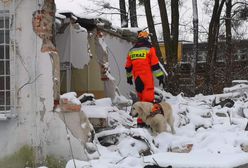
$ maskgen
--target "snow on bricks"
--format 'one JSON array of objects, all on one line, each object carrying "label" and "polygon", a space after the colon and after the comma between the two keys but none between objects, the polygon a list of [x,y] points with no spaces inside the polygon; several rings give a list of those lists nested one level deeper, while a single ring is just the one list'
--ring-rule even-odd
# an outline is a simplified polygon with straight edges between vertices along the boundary
[{"label": "snow on bricks", "polygon": [[61,95],[60,100],[60,107],[63,112],[76,112],[80,111],[81,107],[81,103],[76,97],[76,93],[74,92],[71,92]]},{"label": "snow on bricks", "polygon": [[81,105],[74,104],[69,101],[66,99],[61,99],[60,103],[60,107],[62,111],[67,112],[75,112],[80,111],[81,107]]}]

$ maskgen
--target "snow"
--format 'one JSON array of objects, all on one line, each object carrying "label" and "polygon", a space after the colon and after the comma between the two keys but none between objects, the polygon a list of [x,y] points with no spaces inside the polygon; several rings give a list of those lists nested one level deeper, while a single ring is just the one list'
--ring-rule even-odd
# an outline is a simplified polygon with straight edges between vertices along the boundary
[{"label": "snow", "polygon": [[[175,167],[182,168],[190,168],[194,167],[201,168],[222,168],[226,167],[231,168],[243,163],[247,163],[247,154],[243,153],[239,154],[221,155],[217,154],[201,153],[194,153],[190,154],[180,153],[161,153],[159,154],[155,154],[157,155],[147,157],[144,161],[147,162],[154,163],[154,159],[161,166],[166,166],[173,165],[173,168]],[[237,158],[239,158],[239,161],[237,161]]]},{"label": "snow", "polygon": [[[124,109],[119,109],[112,103],[110,98],[106,98],[94,100],[94,103],[86,104],[82,104],[82,109],[89,117],[103,117],[112,121],[109,128],[96,132],[94,143],[91,144],[91,148],[96,148],[96,152],[89,155],[89,161],[85,161],[75,160],[76,167],[109,168],[127,168],[125,167],[141,168],[147,165],[158,165],[162,167],[170,166],[178,168],[194,167],[201,168],[211,167],[218,168],[226,168],[235,167],[248,163],[248,154],[242,150],[242,146],[248,146],[248,133],[246,129],[248,121],[247,117],[248,105],[248,98],[243,93],[231,99],[236,103],[231,107],[212,106],[212,102],[217,95],[205,95],[200,94],[193,97],[186,97],[181,94],[174,96],[156,87],[156,91],[164,97],[164,101],[166,101],[172,105],[176,132],[174,135],[169,132],[164,132],[157,135],[153,134],[149,128],[136,128],[136,120],[129,116],[131,106]],[[115,142],[109,145],[104,145],[102,139],[107,137],[111,139]],[[71,160],[67,163],[66,168],[74,168],[74,162]],[[151,152],[147,155],[141,153],[147,151]]]},{"label": "snow", "polygon": [[94,106],[82,106],[81,109],[81,111],[84,111],[87,117],[92,118],[107,118],[108,112],[116,110],[115,109],[114,107],[110,107]]},{"label": "snow", "polygon": [[61,99],[66,99],[70,102],[74,104],[78,104],[78,105],[82,103],[80,101],[77,97],[77,96],[76,92],[70,92],[66,93],[60,96]]},{"label": "snow", "polygon": [[248,80],[233,80],[232,83],[243,83],[247,84],[248,82]]},{"label": "snow", "polygon": [[242,89],[242,90],[246,89],[244,90],[248,90],[248,85],[246,84],[239,84],[237,85],[236,85],[230,88],[225,88],[224,90],[225,94],[227,92],[231,92]]},{"label": "snow", "polygon": [[[83,103],[81,109],[88,117],[97,118],[107,118],[111,127],[96,133],[94,143],[88,145],[92,148],[96,147],[97,151],[91,154],[88,161],[72,160],[68,161],[66,168],[81,168],[85,167],[98,168],[125,168],[129,167],[136,168],[141,168],[147,165],[157,165],[165,167],[170,165],[177,168],[195,167],[200,168],[226,168],[235,167],[248,163],[248,154],[242,150],[241,146],[248,146],[248,133],[247,129],[248,117],[248,96],[247,98],[248,86],[244,81],[239,80],[235,82],[241,83],[230,88],[225,88],[223,94],[213,95],[204,95],[200,94],[193,97],[184,97],[183,93],[175,96],[156,88],[156,91],[163,96],[165,101],[171,104],[173,108],[173,114],[175,118],[175,124],[176,134],[173,135],[166,132],[156,135],[153,134],[149,128],[137,128],[135,120],[128,115],[130,111],[131,107],[121,108],[118,107],[118,102],[127,101],[120,94],[117,101],[112,103],[110,98],[99,99],[92,102]],[[56,0],[58,12],[68,11],[72,12],[77,16],[81,16],[85,18],[97,17],[93,10],[88,10],[100,8],[94,2],[102,4],[108,1],[88,1],[85,3],[80,0]],[[226,98],[230,98],[236,102],[232,108],[217,106],[213,106],[213,100],[219,101]],[[107,137],[111,137],[114,143],[108,146],[104,146],[99,139]],[[103,18],[110,20],[115,26],[120,25],[118,17],[110,15]],[[189,12],[191,4],[187,3],[185,12],[181,11],[185,18],[189,19]],[[64,97],[69,98],[78,103],[75,93],[69,93]],[[145,27],[146,23],[145,18],[139,18],[140,27]],[[112,5],[117,7],[118,1],[114,0],[110,0]],[[199,24],[203,20],[208,20],[199,15]],[[148,150],[150,153],[144,157],[143,152]],[[178,152],[178,149],[184,149],[185,153]],[[183,38],[188,39],[188,31]],[[102,46],[106,49],[105,43],[101,42]],[[198,8],[201,15],[202,8]],[[107,11],[102,9],[102,12]]]}]

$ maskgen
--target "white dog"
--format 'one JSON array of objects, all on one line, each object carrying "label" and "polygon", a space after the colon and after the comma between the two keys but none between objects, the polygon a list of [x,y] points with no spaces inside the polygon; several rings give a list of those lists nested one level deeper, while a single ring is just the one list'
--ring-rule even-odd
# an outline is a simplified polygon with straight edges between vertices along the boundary
[{"label": "white dog", "polygon": [[175,134],[174,123],[174,119],[172,111],[172,107],[168,103],[164,102],[158,103],[161,105],[162,109],[162,111],[158,113],[156,113],[152,112],[153,104],[154,103],[146,102],[140,102],[140,101],[133,104],[132,109],[130,115],[133,117],[140,117],[143,121],[144,122],[151,127],[152,131],[155,133],[167,132],[167,122],[170,126],[172,134]]}]

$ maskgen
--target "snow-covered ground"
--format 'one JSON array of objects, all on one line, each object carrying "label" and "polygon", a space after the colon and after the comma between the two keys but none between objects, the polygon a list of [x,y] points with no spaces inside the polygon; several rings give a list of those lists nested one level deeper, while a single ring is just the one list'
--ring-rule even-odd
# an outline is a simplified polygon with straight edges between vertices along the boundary
[{"label": "snow-covered ground", "polygon": [[[108,120],[109,128],[97,132],[95,138],[94,143],[85,145],[94,152],[88,154],[89,161],[71,160],[67,163],[66,168],[81,168],[85,167],[100,168],[126,168],[130,167],[137,168],[142,168],[146,165],[158,165],[162,167],[166,167],[170,166],[179,168],[190,167],[204,167],[225,168],[234,167],[248,163],[248,133],[247,129],[248,115],[248,104],[247,89],[248,85],[237,85],[231,88],[225,88],[225,93],[217,95],[204,96],[200,94],[193,97],[185,97],[181,94],[174,96],[164,91],[156,90],[165,98],[163,99],[172,105],[175,122],[176,135],[169,132],[165,132],[157,135],[152,134],[150,128],[137,128],[135,120],[129,114],[131,106],[120,109],[112,105],[111,100],[107,98],[96,100],[92,102],[87,102],[82,104],[82,110],[90,117],[99,116]],[[232,104],[225,104],[229,107],[218,105],[213,105],[228,97],[235,102]]]}]

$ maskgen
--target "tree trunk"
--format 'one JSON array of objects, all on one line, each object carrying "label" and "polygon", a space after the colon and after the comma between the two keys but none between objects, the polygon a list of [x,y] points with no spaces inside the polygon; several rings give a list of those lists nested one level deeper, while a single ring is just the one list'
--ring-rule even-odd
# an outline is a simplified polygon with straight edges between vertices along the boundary
[{"label": "tree trunk", "polygon": [[194,40],[193,51],[193,55],[190,61],[191,65],[191,69],[190,74],[192,81],[191,79],[192,83],[192,88],[191,90],[192,94],[195,94],[196,82],[196,70],[198,54],[198,15],[197,0],[192,0],[193,12],[193,24]]},{"label": "tree trunk", "polygon": [[208,50],[206,62],[205,82],[205,84],[204,92],[209,94],[213,93],[214,75],[214,71],[216,58],[218,45],[219,26],[221,12],[223,8],[224,4],[226,0],[221,0],[221,3],[219,3],[219,0],[215,0],[214,8],[213,11],[209,27],[208,42]]},{"label": "tree trunk", "polygon": [[225,83],[227,86],[231,86],[232,74],[231,76],[232,62],[232,41],[231,24],[231,16],[232,4],[232,0],[228,0],[226,3],[226,17],[225,21],[226,31],[226,43],[225,66]]},{"label": "tree trunk", "polygon": [[166,65],[167,65],[166,69],[168,70],[169,74],[168,80],[167,83],[168,91],[169,91],[176,94],[178,93],[179,83],[176,65],[177,65],[178,47],[178,42],[179,22],[179,15],[178,4],[178,0],[172,0],[171,3],[171,12],[172,10],[171,19],[172,21],[171,26],[171,30],[170,27],[170,23],[169,25],[167,10],[166,5],[164,0],[158,0],[162,25],[163,33],[164,43],[166,50]]},{"label": "tree trunk", "polygon": [[171,0],[171,30],[172,48],[173,46],[172,51],[172,55],[173,53],[172,57],[174,66],[176,66],[178,62],[178,45],[179,29],[179,0]]},{"label": "tree trunk", "polygon": [[170,83],[170,91],[175,94],[177,94],[180,92],[179,87],[179,67],[177,66],[178,64],[178,46],[179,28],[179,0],[171,0],[171,37],[170,35],[171,41],[169,46],[171,47],[171,59],[172,63],[170,65],[171,72],[172,74],[170,79],[169,77]]},{"label": "tree trunk", "polygon": [[126,0],[119,0],[120,13],[121,21],[121,27],[123,28],[128,27],[128,18],[126,10],[125,1]]},{"label": "tree trunk", "polygon": [[161,63],[162,62],[163,64],[163,60],[162,56],[158,42],[156,33],[153,19],[151,9],[150,0],[144,0],[144,4],[146,16],[148,28],[150,33],[152,33],[151,39],[152,43],[156,50],[157,55]]},{"label": "tree trunk", "polygon": [[[172,46],[170,35],[170,26],[169,24],[167,10],[166,5],[164,0],[158,0],[158,1],[160,12],[161,21],[162,23],[163,37],[165,49],[166,56],[165,54],[166,64],[167,66],[165,67],[169,73],[168,79],[165,81],[166,85],[168,91],[173,91],[172,86],[171,88],[172,78],[172,66],[173,68],[172,61],[172,49],[171,44]],[[164,63],[163,64],[164,66]]]},{"label": "tree trunk", "polygon": [[170,29],[169,24],[167,11],[165,1],[163,0],[158,0],[159,7],[160,11],[161,20],[162,24],[163,36],[164,42],[164,46],[166,47],[165,51],[166,55],[166,62],[168,66],[172,63],[172,57],[171,59],[172,54],[170,45],[171,45],[170,33]]},{"label": "tree trunk", "polygon": [[130,17],[131,27],[138,27],[137,17],[136,6],[136,0],[129,0],[129,7]]}]

